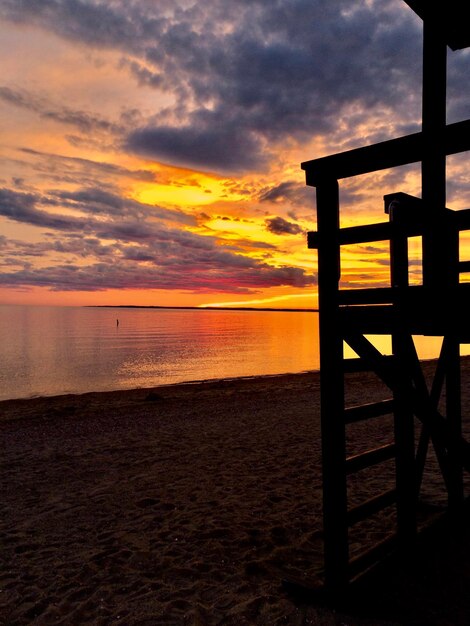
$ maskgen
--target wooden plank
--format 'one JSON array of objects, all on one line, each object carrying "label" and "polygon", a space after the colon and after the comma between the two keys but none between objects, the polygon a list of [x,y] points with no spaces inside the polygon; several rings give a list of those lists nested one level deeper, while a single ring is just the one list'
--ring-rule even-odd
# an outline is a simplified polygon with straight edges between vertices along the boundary
[{"label": "wooden plank", "polygon": [[[396,384],[394,388],[394,433],[396,448],[395,465],[397,500],[397,535],[402,546],[407,546],[414,540],[417,531],[416,508],[417,497],[416,492],[414,428],[414,417],[410,405],[410,396],[412,392],[412,383],[406,349],[408,339],[412,342],[411,335],[403,322],[409,315],[409,307],[404,306],[403,297],[396,297],[394,303],[398,321],[392,333],[392,350],[397,362],[399,374],[396,378]],[[404,226],[409,212],[402,202],[389,207],[389,212],[392,229],[392,235],[390,243],[390,266],[392,287],[400,294],[409,293],[409,276],[408,241]]]},{"label": "wooden plank", "polygon": [[[449,489],[447,452],[447,445],[441,433],[436,431],[436,427],[430,421],[435,413],[439,414],[437,409],[440,392],[445,375],[446,361],[446,341],[443,342],[436,372],[436,377],[429,393],[427,385],[418,357],[414,343],[410,338],[406,346],[407,352],[407,357],[411,371],[414,389],[410,399],[414,413],[424,426],[418,446],[416,461],[417,491],[421,480],[421,463],[424,463],[427,446],[426,435],[431,439],[447,490]],[[445,421],[443,417],[445,429]]]},{"label": "wooden plank", "polygon": [[306,172],[306,184],[310,186],[316,186],[322,178],[333,176],[342,179],[380,170],[417,162],[421,160],[422,152],[422,137],[420,132],[412,135],[375,144],[305,162],[300,165]]},{"label": "wooden plank", "polygon": [[[347,227],[340,229],[338,234],[340,245],[347,245],[372,242],[385,241],[390,239],[390,226],[389,222],[381,222],[362,226]],[[319,232],[308,232],[307,237],[308,249],[317,249],[319,241]]]},{"label": "wooden plank", "polygon": [[370,517],[376,513],[396,503],[396,489],[392,489],[384,492],[377,496],[373,497],[348,511],[348,524],[351,526],[361,521]]},{"label": "wooden plank", "polygon": [[378,287],[376,288],[371,288],[345,289],[339,290],[338,299],[340,305],[392,304],[397,295],[396,291],[389,287]]},{"label": "wooden plank", "polygon": [[357,472],[395,457],[396,447],[394,443],[383,445],[372,450],[349,457],[346,460],[346,472],[349,474]]},{"label": "wooden plank", "polygon": [[422,263],[423,285],[439,288],[445,286],[448,280],[448,265],[449,253],[446,241],[450,233],[445,219],[446,189],[446,153],[444,148],[446,133],[446,86],[447,64],[447,47],[440,31],[440,26],[436,19],[436,3],[430,3],[429,18],[423,22],[423,71],[422,94],[422,122],[423,152],[421,168],[422,172],[422,197],[427,209],[427,220],[422,242],[423,254]]},{"label": "wooden plank", "polygon": [[361,334],[357,332],[350,332],[343,337],[348,344],[367,364],[370,371],[374,371],[392,391],[396,385],[396,363],[395,358],[385,358],[369,340]]},{"label": "wooden plank", "polygon": [[339,226],[339,193],[337,181],[330,179],[317,186],[317,214],[318,230],[321,234],[318,250],[318,269],[320,352],[321,429],[322,439],[323,509],[325,586],[334,593],[340,594],[348,586],[347,569],[349,557],[347,519],[347,486],[344,465],[346,455],[345,444],[345,427],[343,415],[344,405],[344,376],[342,368],[343,345],[338,314],[338,289],[340,273],[340,261],[338,236]]},{"label": "wooden plank", "polygon": [[[306,172],[307,185],[316,186],[322,178],[330,178],[341,179],[421,161],[423,157],[424,149],[422,132],[332,155],[304,162],[300,165]],[[447,126],[445,132],[444,151],[446,155],[456,154],[470,149],[470,119]]]},{"label": "wooden plank", "polygon": [[381,416],[392,413],[394,409],[394,402],[392,398],[378,402],[370,403],[346,408],[344,412],[345,419],[345,423],[349,424]]},{"label": "wooden plank", "polygon": [[[347,306],[364,305],[400,304],[403,313],[408,308],[407,315],[413,314],[411,319],[428,319],[433,312],[440,315],[451,307],[450,315],[454,325],[460,310],[465,310],[470,316],[470,283],[445,290],[441,289],[437,290],[427,288],[421,285],[385,287],[348,289],[341,289],[338,294],[339,305],[349,305]],[[380,311],[386,311],[386,307],[368,307],[380,316]],[[365,308],[360,309],[366,313]],[[439,301],[444,298],[444,302]]]},{"label": "wooden plank", "polygon": [[[392,232],[390,243],[390,279],[392,287],[401,289],[408,288],[409,284],[409,273],[408,240],[407,227],[410,216],[410,212],[408,208],[401,203],[394,202],[389,207],[389,213]],[[420,232],[422,232],[421,223],[420,225]]]},{"label": "wooden plank", "polygon": [[[399,303],[402,307],[408,307],[414,310],[419,309],[423,309],[440,312],[441,308],[438,297],[442,295],[442,290],[437,291],[428,289],[420,285],[404,286],[398,285],[393,287],[386,287],[347,289],[342,289],[339,291],[338,298],[340,305],[355,305],[386,304]],[[456,289],[447,294],[456,305],[461,303],[465,305],[465,298],[460,298]],[[375,311],[379,312],[386,309],[376,307]],[[447,308],[449,300],[446,298],[445,308]]]},{"label": "wooden plank", "polygon": [[[408,237],[422,236],[426,215],[422,199],[400,192],[384,195],[385,207],[387,214],[392,203],[399,202],[406,214],[402,224],[403,233]],[[391,240],[392,232],[391,222],[377,222],[378,223],[343,228],[339,230],[339,245],[350,245]],[[470,229],[470,210],[453,211],[447,208],[446,215],[452,220],[456,230],[465,230]],[[307,244],[309,249],[318,249],[319,233],[315,231],[307,232]]]},{"label": "wooden plank", "polygon": [[[457,286],[438,290],[420,286],[411,286],[405,289],[396,288],[388,288],[357,290],[341,290],[337,296],[341,305],[340,314],[345,332],[357,331],[363,334],[391,334],[398,324],[412,334],[440,336],[453,335],[462,343],[466,343],[470,337],[470,328],[468,322],[470,315],[470,283],[462,283]],[[393,302],[400,305],[400,313],[391,305],[386,302]]]},{"label": "wooden plank", "polygon": [[339,234],[339,240],[341,245],[348,245],[375,242],[390,240],[390,226],[389,222],[380,222],[371,224],[341,228]]},{"label": "wooden plank", "polygon": [[416,468],[416,495],[419,496],[421,489],[427,455],[429,447],[429,443],[430,439],[429,429],[424,425],[422,425],[421,433],[420,434],[416,454],[415,464]]},{"label": "wooden plank", "polygon": [[412,336],[398,327],[392,336],[392,349],[397,363],[399,375],[397,377],[394,392],[395,409],[394,414],[394,432],[396,447],[396,462],[395,466],[397,495],[397,532],[400,542],[403,547],[410,545],[414,540],[417,530],[416,508],[417,502],[414,431],[414,418],[411,400],[413,393],[413,386],[407,349],[407,341],[413,343]]},{"label": "wooden plank", "polygon": [[460,348],[458,341],[451,337],[444,338],[445,348],[446,390],[446,417],[449,428],[449,432],[450,438],[448,452],[448,468],[449,486],[448,503],[451,510],[458,511],[462,506],[464,499],[464,490],[462,464],[458,457],[456,449],[456,443],[462,436],[461,393]]},{"label": "wooden plank", "polygon": [[[419,494],[423,480],[424,469],[428,452],[431,435],[427,425],[423,424],[421,430],[418,445],[416,452],[416,493]],[[429,402],[434,409],[438,406],[442,391],[446,375],[445,366],[445,338],[439,355],[436,369],[429,394]],[[429,392],[420,367],[414,376],[415,384],[417,391],[423,395],[426,401]],[[445,453],[445,449],[435,441],[436,454],[447,488],[447,475]],[[415,354],[415,358],[417,358],[416,350],[414,350]]]},{"label": "wooden plank", "polygon": [[414,413],[421,422],[426,425],[436,448],[437,442],[447,450],[451,449],[455,459],[470,473],[470,445],[462,436],[457,436],[451,432],[447,421],[438,410],[426,403],[421,402],[417,395],[413,394],[411,400]]},{"label": "wooden plank", "polygon": [[[390,240],[392,233],[392,228],[389,222],[379,222],[371,224],[350,227],[346,227],[339,230],[339,241],[340,245],[350,245],[377,242]],[[421,220],[412,220],[410,219],[408,223],[403,225],[404,234],[409,237],[422,235],[423,227]],[[318,249],[319,233],[315,231],[307,232],[307,244],[309,249]]]}]

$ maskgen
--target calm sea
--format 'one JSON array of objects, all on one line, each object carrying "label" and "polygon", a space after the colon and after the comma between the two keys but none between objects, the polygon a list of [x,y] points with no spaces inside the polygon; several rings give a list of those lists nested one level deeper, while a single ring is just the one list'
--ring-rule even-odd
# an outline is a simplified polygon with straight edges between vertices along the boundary
[{"label": "calm sea", "polygon": [[[160,309],[0,306],[0,399],[5,399],[146,387],[177,382],[307,371],[319,369],[318,336],[318,315],[306,312],[236,311]],[[437,355],[437,342],[420,341],[420,354],[424,359]]]},{"label": "calm sea", "polygon": [[291,372],[318,368],[318,346],[317,315],[312,313],[162,309],[0,306],[0,399],[145,387],[176,382]]}]

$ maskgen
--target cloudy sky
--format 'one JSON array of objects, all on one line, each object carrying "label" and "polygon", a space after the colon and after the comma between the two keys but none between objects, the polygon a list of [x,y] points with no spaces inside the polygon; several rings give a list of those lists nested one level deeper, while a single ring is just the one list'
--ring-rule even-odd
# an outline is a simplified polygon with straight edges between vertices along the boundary
[{"label": "cloudy sky", "polygon": [[[306,186],[299,162],[420,130],[421,102],[421,20],[400,0],[0,0],[0,49],[2,68],[0,83],[0,303],[193,305],[227,303],[267,306],[314,307],[316,254],[306,249],[306,231],[315,229],[315,190]],[[419,168],[412,166],[346,181],[341,189],[345,225],[384,220],[382,195],[402,190],[420,196]],[[388,270],[382,246],[355,247],[344,252],[343,284],[388,284]],[[470,53],[449,51],[448,123],[468,118]],[[470,206],[470,182],[462,156],[449,159],[448,206],[458,209]]]}]

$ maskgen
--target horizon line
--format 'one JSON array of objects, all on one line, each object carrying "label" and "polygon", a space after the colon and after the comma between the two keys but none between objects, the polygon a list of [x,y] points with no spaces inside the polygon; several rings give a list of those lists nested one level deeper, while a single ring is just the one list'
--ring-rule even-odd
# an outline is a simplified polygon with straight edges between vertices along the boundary
[{"label": "horizon line", "polygon": [[238,307],[207,306],[203,305],[197,306],[176,306],[154,305],[133,305],[121,304],[119,305],[82,305],[86,308],[128,308],[157,309],[200,310],[217,310],[252,311],[293,312],[317,312],[320,310],[313,308],[283,308],[261,307]]}]

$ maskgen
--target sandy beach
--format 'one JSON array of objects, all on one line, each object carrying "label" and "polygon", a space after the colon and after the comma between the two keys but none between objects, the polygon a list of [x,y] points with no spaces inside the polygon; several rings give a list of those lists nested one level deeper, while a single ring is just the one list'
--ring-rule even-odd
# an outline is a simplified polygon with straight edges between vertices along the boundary
[{"label": "sandy beach", "polygon": [[[34,624],[159,625],[319,624],[324,626],[413,624],[468,625],[470,618],[469,534],[467,528],[436,545],[405,584],[403,576],[373,590],[374,601],[336,610],[320,604],[310,606],[286,593],[280,582],[288,574],[308,580],[322,567],[319,383],[317,372],[171,386],[149,389],[0,402],[1,486],[0,548],[0,625]],[[391,418],[352,427],[347,449],[351,454],[390,440]],[[350,482],[351,502],[365,498],[393,484],[393,462]],[[373,375],[351,374],[346,381],[350,405],[390,396]],[[352,552],[387,533],[394,523],[391,511],[352,530]],[[446,502],[442,481],[431,458],[422,499],[423,512],[436,511]],[[470,358],[462,359],[465,425],[470,423],[469,388]],[[425,364],[429,373],[435,364]]]}]

